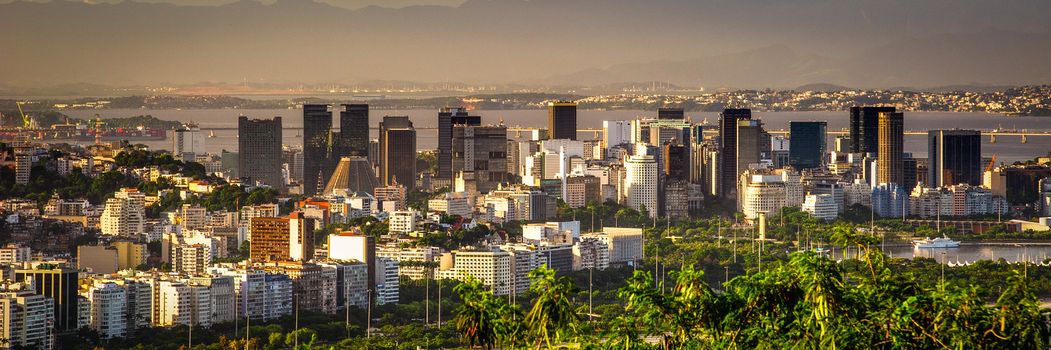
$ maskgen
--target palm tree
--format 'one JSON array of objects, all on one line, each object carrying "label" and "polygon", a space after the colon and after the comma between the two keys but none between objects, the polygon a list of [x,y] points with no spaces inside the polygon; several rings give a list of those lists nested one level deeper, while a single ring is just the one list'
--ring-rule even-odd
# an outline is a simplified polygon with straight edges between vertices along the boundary
[{"label": "palm tree", "polygon": [[485,288],[481,281],[470,275],[465,281],[453,288],[460,296],[463,302],[456,310],[456,329],[460,331],[470,347],[477,345],[489,350],[495,345],[497,338],[497,331],[496,327],[498,320],[497,310],[493,309],[494,299],[492,292]]},{"label": "palm tree", "polygon": [[534,303],[525,320],[529,330],[536,339],[538,350],[543,343],[550,349],[552,332],[556,341],[560,341],[567,331],[571,334],[576,334],[577,330],[576,325],[580,320],[569,298],[572,286],[567,277],[555,278],[555,270],[542,266],[530,272],[529,277],[531,281],[530,290],[537,295]]}]

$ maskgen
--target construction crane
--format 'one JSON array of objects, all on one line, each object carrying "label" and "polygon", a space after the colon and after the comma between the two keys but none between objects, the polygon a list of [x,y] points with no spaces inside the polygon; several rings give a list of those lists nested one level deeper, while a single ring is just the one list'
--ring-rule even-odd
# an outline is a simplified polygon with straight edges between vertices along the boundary
[{"label": "construction crane", "polygon": [[32,121],[30,117],[27,116],[24,112],[21,105],[27,103],[23,101],[17,101],[16,105],[21,116],[23,124],[23,128],[27,129],[31,128]]},{"label": "construction crane", "polygon": [[989,163],[985,169],[985,171],[992,171],[995,165],[995,162],[997,158],[997,154],[993,154],[991,158]]}]

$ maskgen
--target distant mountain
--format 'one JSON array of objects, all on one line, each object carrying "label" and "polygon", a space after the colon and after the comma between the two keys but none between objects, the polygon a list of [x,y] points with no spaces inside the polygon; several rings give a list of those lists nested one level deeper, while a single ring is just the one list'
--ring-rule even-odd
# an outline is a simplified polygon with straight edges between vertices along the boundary
[{"label": "distant mountain", "polygon": [[0,5],[0,78],[12,86],[46,86],[80,82],[113,85],[189,84],[205,81],[231,83],[280,84],[352,83],[373,80],[424,82],[455,81],[500,84],[533,83],[559,85],[608,84],[657,81],[681,86],[789,88],[819,82],[860,88],[902,86],[926,87],[965,84],[1010,85],[1051,82],[1051,40],[1050,1],[1038,0],[737,0],[470,0],[458,7],[416,6],[394,9],[373,6],[352,10],[307,0],[278,0],[270,5],[248,0],[217,6],[179,6],[128,1],[117,4],[57,1],[42,3],[17,2]]}]

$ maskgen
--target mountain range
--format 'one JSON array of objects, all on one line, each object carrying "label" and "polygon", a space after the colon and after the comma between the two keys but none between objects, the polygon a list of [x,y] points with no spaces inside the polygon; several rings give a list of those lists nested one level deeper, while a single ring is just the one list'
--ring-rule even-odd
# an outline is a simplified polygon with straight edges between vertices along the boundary
[{"label": "mountain range", "polygon": [[681,86],[713,88],[790,88],[818,82],[856,88],[923,87],[954,85],[1025,85],[1051,82],[1051,52],[1051,1],[1035,0],[561,0],[469,0],[459,6],[412,6],[396,9],[376,7],[349,9],[306,0],[281,0],[268,4],[245,0],[219,6],[178,6],[166,3],[93,4],[58,0],[45,3],[14,2],[0,5],[0,85],[30,87],[75,83],[159,85],[207,82],[294,83],[351,83],[370,80],[451,81],[485,84],[514,84],[587,86],[639,81],[660,81]]}]

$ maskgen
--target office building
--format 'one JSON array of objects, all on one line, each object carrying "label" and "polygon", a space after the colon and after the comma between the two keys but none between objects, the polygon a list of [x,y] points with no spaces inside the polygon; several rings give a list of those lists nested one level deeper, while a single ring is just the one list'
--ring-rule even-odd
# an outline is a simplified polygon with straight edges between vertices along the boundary
[{"label": "office building", "polygon": [[474,126],[462,124],[452,126],[451,150],[452,154],[451,165],[452,175],[457,179],[454,181],[463,181],[470,190],[464,192],[476,191],[483,193],[487,193],[508,180],[507,165],[507,128],[501,125],[497,126]]},{"label": "office building", "polygon": [[902,217],[909,211],[909,194],[905,193],[903,188],[896,183],[882,183],[873,188],[871,197],[872,205],[872,209],[876,215],[883,217]]},{"label": "office building", "polygon": [[414,188],[416,176],[416,131],[408,116],[385,116],[379,126],[380,138],[380,181],[385,186],[396,182],[402,184],[408,189]]},{"label": "office building", "polygon": [[467,126],[481,126],[481,116],[470,116],[465,108],[452,108],[446,107],[440,109],[438,113],[438,169],[437,178],[451,182],[455,175],[453,168],[453,128],[458,125]]},{"label": "office building", "polygon": [[833,195],[831,194],[811,194],[806,196],[801,209],[814,217],[822,220],[829,221],[835,220],[838,216],[838,205]]},{"label": "office building", "polygon": [[601,147],[605,149],[619,145],[632,143],[631,122],[629,121],[603,121],[603,135]]},{"label": "office building", "polygon": [[626,172],[623,195],[625,202],[625,206],[635,210],[644,211],[651,217],[656,217],[658,213],[658,176],[657,163],[653,155],[633,155],[627,159],[624,165]]},{"label": "office building", "polygon": [[879,144],[879,115],[882,113],[896,113],[895,107],[880,107],[868,106],[862,107],[856,106],[850,108],[850,124],[849,129],[850,153],[877,153]]},{"label": "office building", "polygon": [[364,263],[368,266],[368,272],[367,281],[370,288],[376,285],[375,263],[376,255],[376,248],[375,237],[362,235],[358,232],[343,232],[339,234],[328,235],[328,239],[329,259],[340,261],[358,261]]},{"label": "office building", "polygon": [[40,263],[33,267],[15,270],[15,280],[19,282],[25,282],[32,280],[33,289],[39,294],[49,298],[53,301],[54,329],[58,331],[72,331],[78,328],[79,307],[78,292],[78,271],[73,268],[46,263]]},{"label": "office building", "polygon": [[305,218],[302,212],[293,212],[287,217],[257,217],[251,219],[249,228],[251,245],[250,254],[250,259],[255,262],[288,261],[299,261],[311,259],[314,255],[313,234],[314,225],[313,219]]},{"label": "office building", "polygon": [[332,115],[328,105],[320,104],[303,104],[303,153],[304,157],[303,186],[303,194],[308,196],[316,194],[324,188],[324,182],[331,174],[335,164],[329,164],[332,153],[333,155]]},{"label": "office building", "polygon": [[603,227],[601,234],[596,234],[588,235],[588,237],[593,237],[605,243],[609,250],[609,260],[610,264],[623,264],[643,259],[643,230],[640,228],[633,228],[611,227]]},{"label": "office building", "polygon": [[241,115],[238,122],[238,157],[237,174],[242,178],[248,178],[248,184],[261,183],[279,190],[284,190],[284,180],[282,174],[282,132],[281,117],[275,117],[271,119],[251,119]]},{"label": "office building", "polygon": [[576,140],[577,128],[577,104],[574,102],[559,101],[548,103],[548,128],[550,139],[565,139]]},{"label": "office building", "polygon": [[719,151],[719,171],[718,184],[720,197],[725,198],[736,198],[738,170],[738,152],[737,148],[738,142],[737,134],[739,121],[751,119],[751,113],[750,109],[726,109],[720,114]]},{"label": "office building", "polygon": [[892,183],[901,186],[904,184],[904,151],[903,147],[904,133],[904,128],[903,113],[881,112],[878,116],[878,134],[879,140],[878,144],[877,171],[876,184],[887,184]]},{"label": "office building", "polygon": [[658,119],[683,120],[685,119],[684,110],[683,108],[658,108]]},{"label": "office building", "polygon": [[334,159],[340,159],[348,156],[363,157],[367,157],[368,153],[370,120],[369,119],[369,104],[343,104],[344,111],[340,111],[340,150],[332,157],[340,157]]},{"label": "office building", "polygon": [[495,296],[511,295],[514,289],[512,282],[512,255],[506,251],[495,249],[487,251],[456,251],[442,255],[439,266],[438,278],[464,280],[470,276],[474,277],[490,288]]},{"label": "office building", "polygon": [[824,161],[826,150],[826,133],[827,123],[823,121],[810,121],[804,122],[790,121],[790,130],[789,164],[797,169],[807,169],[820,168],[824,165]]},{"label": "office building", "polygon": [[951,130],[928,130],[928,172],[929,187],[944,187],[959,184],[980,185],[982,181],[981,132],[976,130],[964,130],[955,129]]}]

